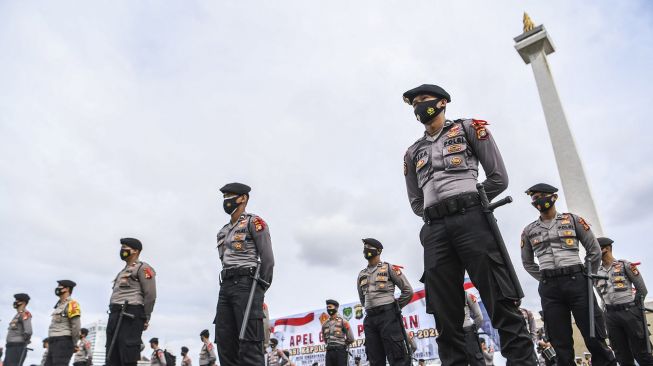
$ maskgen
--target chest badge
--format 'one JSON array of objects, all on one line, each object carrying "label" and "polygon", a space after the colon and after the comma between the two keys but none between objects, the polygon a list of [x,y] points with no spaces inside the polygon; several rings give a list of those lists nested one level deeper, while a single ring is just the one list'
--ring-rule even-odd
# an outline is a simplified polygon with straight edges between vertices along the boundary
[{"label": "chest badge", "polygon": [[234,250],[239,250],[237,251],[243,250],[243,243],[241,242],[234,242],[233,245]]},{"label": "chest badge", "polygon": [[422,168],[425,164],[426,163],[425,159],[421,159],[417,162],[416,167],[417,171],[418,170]]},{"label": "chest badge", "polygon": [[462,159],[459,157],[455,157],[451,159],[451,165],[454,166],[458,166],[462,163]]},{"label": "chest badge", "polygon": [[573,246],[574,244],[574,240],[570,238],[566,239],[565,240],[566,244],[569,246]]}]

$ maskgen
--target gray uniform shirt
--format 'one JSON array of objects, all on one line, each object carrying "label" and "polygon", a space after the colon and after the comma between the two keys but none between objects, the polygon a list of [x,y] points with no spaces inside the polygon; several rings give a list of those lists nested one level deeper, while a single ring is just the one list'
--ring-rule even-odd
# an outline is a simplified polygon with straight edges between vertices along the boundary
[{"label": "gray uniform shirt", "polygon": [[267,355],[268,361],[267,366],[280,366],[282,360],[289,362],[289,360],[283,352],[283,351],[277,348],[270,350]]},{"label": "gray uniform shirt", "polygon": [[153,351],[150,362],[152,366],[166,366],[166,362],[164,352],[162,349],[158,348],[154,350]]},{"label": "gray uniform shirt", "polygon": [[354,341],[354,337],[349,323],[340,316],[340,314],[336,314],[334,317],[330,317],[322,326],[322,331],[325,343],[328,346],[344,346],[348,345]]},{"label": "gray uniform shirt", "polygon": [[[596,274],[601,260],[601,251],[598,243],[588,224],[579,216],[568,213],[557,213],[554,219],[549,222],[543,222],[540,218],[526,226],[521,236],[521,253],[523,265],[527,272],[539,281],[541,278],[540,269],[556,269],[583,263],[579,256],[579,243],[583,245],[586,251],[586,257],[592,264],[592,272]],[[534,263],[536,256],[538,263]]]},{"label": "gray uniform shirt", "polygon": [[523,308],[520,308],[520,311],[527,325],[527,327],[533,341],[535,342],[537,339],[537,328],[535,320],[532,312],[527,309]]},{"label": "gray uniform shirt", "polygon": [[468,327],[472,325],[475,325],[477,329],[480,329],[483,323],[483,318],[479,303],[476,298],[471,293],[465,292],[466,296],[465,313],[463,327]]},{"label": "gray uniform shirt", "polygon": [[150,319],[154,306],[156,298],[156,274],[153,268],[148,264],[139,260],[131,264],[127,264],[117,275],[113,284],[113,291],[110,300],[110,304],[121,305],[126,301],[131,305],[143,305],[145,314],[148,320]]},{"label": "gray uniform shirt", "polygon": [[[642,296],[646,297],[647,291],[644,281],[635,264],[624,260],[616,260],[608,266],[601,265],[598,272],[599,275],[608,277],[608,280],[599,279],[596,286],[605,304],[610,305],[629,303],[634,301],[638,297]],[[636,294],[632,292],[633,285],[636,290]]]},{"label": "gray uniform shirt", "polygon": [[491,134],[483,125],[484,121],[477,121],[470,119],[453,121],[447,120],[439,134],[432,137],[426,134],[412,145],[407,151],[404,157],[404,172],[409,201],[415,214],[422,217],[424,208],[429,207],[457,194],[476,191],[479,161],[486,174],[486,179],[483,183],[490,201],[508,187],[508,175],[499,150]]},{"label": "gray uniform shirt", "polygon": [[91,343],[87,340],[80,340],[77,345],[79,351],[75,353],[73,363],[80,362],[85,362],[89,365],[91,365],[92,356],[91,347]]},{"label": "gray uniform shirt", "polygon": [[17,312],[15,316],[12,319],[9,324],[6,340],[9,343],[29,343],[33,332],[32,327],[31,321],[32,317],[29,311],[26,310],[22,312]]},{"label": "gray uniform shirt", "polygon": [[367,310],[375,307],[392,303],[395,301],[395,287],[399,288],[401,292],[398,302],[402,308],[408,304],[413,295],[413,290],[405,275],[401,272],[401,267],[391,265],[386,262],[379,262],[376,266],[364,268],[359,274],[357,281],[357,285],[360,301]]},{"label": "gray uniform shirt", "polygon": [[214,364],[216,360],[216,356],[215,349],[212,343],[208,341],[204,343],[201,349],[199,356],[199,365],[207,365]]},{"label": "gray uniform shirt", "polygon": [[43,354],[42,359],[40,365],[41,366],[45,366],[47,360],[48,350],[49,349],[45,348]]},{"label": "gray uniform shirt", "polygon": [[273,274],[274,260],[269,229],[267,223],[262,219],[255,215],[244,212],[234,225],[230,222],[224,226],[217,234],[217,244],[223,268],[255,267],[259,258],[261,262],[260,273],[261,278],[271,284]]},{"label": "gray uniform shirt", "polygon": [[78,302],[70,298],[65,299],[65,300],[57,302],[54,309],[50,326],[49,325],[48,337],[65,336],[71,336],[75,345],[80,338],[81,322],[81,310]]}]

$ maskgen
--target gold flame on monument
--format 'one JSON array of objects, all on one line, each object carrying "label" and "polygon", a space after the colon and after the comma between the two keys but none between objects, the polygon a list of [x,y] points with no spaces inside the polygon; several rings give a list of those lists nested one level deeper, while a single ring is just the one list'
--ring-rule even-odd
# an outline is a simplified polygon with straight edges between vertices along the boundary
[{"label": "gold flame on monument", "polygon": [[524,33],[532,30],[534,27],[535,26],[532,20],[526,12],[524,12],[523,19],[523,31]]}]

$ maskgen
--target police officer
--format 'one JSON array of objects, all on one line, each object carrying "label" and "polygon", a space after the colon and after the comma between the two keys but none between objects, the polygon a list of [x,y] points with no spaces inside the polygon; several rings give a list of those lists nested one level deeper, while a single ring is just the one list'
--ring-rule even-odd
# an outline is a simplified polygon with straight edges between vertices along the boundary
[{"label": "police officer", "polygon": [[59,299],[54,308],[51,322],[48,332],[48,352],[46,362],[46,366],[67,366],[74,352],[77,343],[80,338],[81,324],[81,311],[79,303],[71,298],[72,293],[76,283],[70,280],[60,280],[55,290],[55,294]]},{"label": "police officer", "polygon": [[48,337],[44,338],[42,342],[42,346],[44,350],[43,352],[41,361],[40,366],[45,366],[46,364],[48,352],[49,345],[48,342]]},{"label": "police officer", "polygon": [[511,364],[534,364],[536,360],[531,341],[526,331],[520,314],[514,302],[518,297],[515,284],[508,281],[509,273],[503,258],[481,207],[476,187],[479,162],[487,176],[483,184],[490,200],[507,188],[508,176],[499,150],[484,121],[469,119],[451,121],[445,118],[445,107],[452,99],[445,90],[435,85],[422,85],[404,93],[404,101],[413,106],[415,115],[425,128],[425,134],[409,148],[404,157],[404,172],[409,201],[414,213],[426,222],[419,235],[424,249],[425,288],[428,313],[434,313],[439,336],[437,340],[440,359],[444,365],[468,364],[462,327],[464,314],[465,297],[463,287],[465,269],[479,292],[493,324],[499,331],[503,354]]},{"label": "police officer", "polygon": [[269,229],[267,224],[261,217],[245,212],[249,198],[250,186],[239,183],[230,183],[220,189],[224,196],[223,209],[231,218],[230,222],[223,226],[217,234],[218,249],[223,268],[221,272],[221,283],[215,319],[214,320],[216,336],[215,340],[221,366],[258,366],[264,364],[263,341],[264,343],[263,314],[264,294],[268,287],[259,281],[257,285],[249,317],[246,321],[245,339],[239,343],[239,335],[252,284],[257,262],[260,262],[260,278],[268,284],[272,282],[274,261]]},{"label": "police officer", "polygon": [[[637,264],[622,259],[616,260],[612,253],[613,240],[601,236],[598,240],[602,253],[602,263],[597,274],[609,278],[608,280],[598,279],[597,287],[605,305],[608,334],[611,346],[620,365],[626,366],[634,364],[634,358],[639,365],[653,365],[653,356],[646,351],[646,344],[649,340],[645,332],[640,303],[647,296],[647,290],[642,276],[637,268]],[[633,287],[637,291],[633,294]]]},{"label": "police officer", "polygon": [[[523,265],[527,272],[540,282],[538,289],[544,314],[547,320],[547,334],[557,354],[558,363],[562,365],[574,364],[574,355],[570,311],[573,315],[576,323],[592,356],[594,366],[609,365],[615,364],[615,357],[605,343],[605,332],[602,312],[594,300],[596,338],[590,338],[589,329],[589,307],[588,286],[584,267],[579,256],[579,244],[583,245],[586,251],[586,260],[590,261],[593,269],[598,270],[600,262],[600,248],[588,224],[582,217],[569,213],[557,213],[555,203],[558,197],[556,188],[548,184],[540,183],[529,188],[526,192],[532,199],[532,204],[540,213],[540,217],[525,227],[521,237],[521,253]],[[537,256],[538,264],[533,260]]]},{"label": "police officer", "polygon": [[470,366],[485,366],[485,363],[478,335],[478,329],[480,329],[483,323],[483,316],[478,302],[475,296],[465,290],[466,299],[465,308],[465,316],[463,325],[463,329],[465,340],[466,351]]},{"label": "police officer", "polygon": [[342,318],[338,312],[339,304],[337,300],[326,300],[328,319],[322,325],[322,333],[326,347],[325,366],[348,366],[348,353],[347,346],[354,342],[354,337],[350,325],[346,320]]},{"label": "police officer", "polygon": [[88,333],[88,329],[84,328],[81,328],[80,333],[80,339],[77,345],[73,360],[73,366],[88,366],[92,365],[92,358],[91,343],[87,339]]},{"label": "police officer", "polygon": [[208,329],[204,329],[200,334],[201,340],[203,344],[199,356],[199,366],[214,366],[217,359],[214,347],[209,338],[210,334]]},{"label": "police officer", "polygon": [[270,346],[271,350],[267,353],[267,366],[279,366],[285,364],[289,362],[288,358],[281,349],[278,348],[278,340],[274,338],[270,338]]},{"label": "police officer", "polygon": [[151,356],[150,362],[152,366],[166,366],[167,362],[165,356],[165,351],[159,347],[159,342],[158,338],[154,337],[149,340],[150,346],[152,348],[153,352]]},{"label": "police officer", "polygon": [[192,365],[192,361],[190,357],[188,355],[189,349],[185,346],[184,345],[181,349],[181,353],[182,357],[181,366],[190,366]]},{"label": "police officer", "polygon": [[[116,276],[113,283],[113,290],[110,300],[109,308],[110,312],[106,332],[106,349],[107,355],[114,335],[116,339],[113,349],[107,359],[107,366],[135,366],[140,358],[140,348],[142,332],[147,329],[156,299],[156,274],[153,268],[139,258],[143,248],[142,243],[136,238],[123,238],[119,240],[121,245],[119,256],[125,262],[125,266]],[[120,328],[115,332],[123,310],[127,315],[123,315],[120,324]]]},{"label": "police officer", "polygon": [[526,308],[520,307],[519,309],[527,326],[527,328],[529,332],[534,343],[536,342],[537,336],[537,328],[535,320],[532,312]]},{"label": "police officer", "polygon": [[[381,260],[382,243],[373,238],[362,239],[363,243],[363,255],[369,264],[358,274],[357,285],[360,301],[366,310],[366,316],[364,320],[365,348],[368,360],[371,366],[386,365],[386,358],[391,366],[398,365],[410,365],[411,359],[411,352],[407,349],[406,336],[401,313],[401,309],[408,304],[413,295],[413,290],[406,277],[402,272],[402,267],[390,264]],[[395,299],[395,291],[396,287],[402,292],[398,300]]]},{"label": "police officer", "polygon": [[13,295],[15,299],[13,306],[16,311],[16,315],[12,319],[9,324],[6,342],[4,366],[21,366],[25,359],[26,348],[30,341],[32,334],[32,324],[31,322],[32,316],[30,312],[25,309],[30,299],[29,295],[22,293]]}]

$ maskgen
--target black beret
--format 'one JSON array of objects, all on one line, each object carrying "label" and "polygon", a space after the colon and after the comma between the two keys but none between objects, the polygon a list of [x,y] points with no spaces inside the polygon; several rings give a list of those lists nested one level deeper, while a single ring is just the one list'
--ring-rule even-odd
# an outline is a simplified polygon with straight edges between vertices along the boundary
[{"label": "black beret", "polygon": [[142,251],[142,244],[138,239],[132,238],[121,238],[120,240],[120,244],[125,245],[133,249],[137,250]]},{"label": "black beret", "polygon": [[48,337],[44,337],[46,338],[43,338],[42,343],[44,343],[49,342],[49,341]]},{"label": "black beret", "polygon": [[270,343],[274,344],[275,346],[278,345],[279,342],[278,341],[276,338],[271,338],[270,341]]},{"label": "black beret", "polygon": [[420,86],[407,91],[403,94],[403,98],[406,103],[412,104],[414,98],[419,95],[431,95],[437,97],[446,99],[450,104],[451,98],[448,92],[447,92],[442,88],[436,85],[428,84],[423,84]]},{"label": "black beret", "polygon": [[599,237],[597,240],[601,248],[612,245],[614,241],[612,239],[605,237]]},{"label": "black beret", "polygon": [[527,195],[531,195],[535,193],[556,193],[559,189],[551,185],[544,183],[538,183],[527,189],[525,192]]},{"label": "black beret", "polygon": [[69,280],[61,280],[57,281],[59,285],[60,285],[64,287],[71,288],[71,289],[75,287],[76,285],[77,284],[73,281]]},{"label": "black beret", "polygon": [[219,189],[223,193],[233,193],[239,195],[247,194],[251,191],[251,187],[247,185],[240,183],[234,183],[236,182],[227,184],[221,188]]},{"label": "black beret", "polygon": [[339,307],[339,302],[335,300],[331,299],[327,299],[329,300],[326,300],[326,305],[331,305],[329,304],[336,306],[334,307]]},{"label": "black beret", "polygon": [[87,328],[81,328],[80,331],[81,334],[88,335],[89,332]]},{"label": "black beret", "polygon": [[181,348],[181,352],[183,353],[187,353],[189,350],[186,346],[182,346]]},{"label": "black beret", "polygon": [[382,243],[375,239],[371,238],[364,238],[362,240],[364,244],[367,244],[378,249],[383,249],[383,247]]},{"label": "black beret", "polygon": [[208,329],[205,329],[201,331],[200,336],[202,336],[207,338],[211,335],[210,334]]},{"label": "black beret", "polygon": [[28,302],[29,302],[30,298],[28,294],[23,293],[19,293],[14,295],[15,300],[19,301]]},{"label": "black beret", "polygon": [[151,338],[149,341],[149,343],[154,343],[158,344],[159,342],[158,338],[154,337],[155,338]]}]

